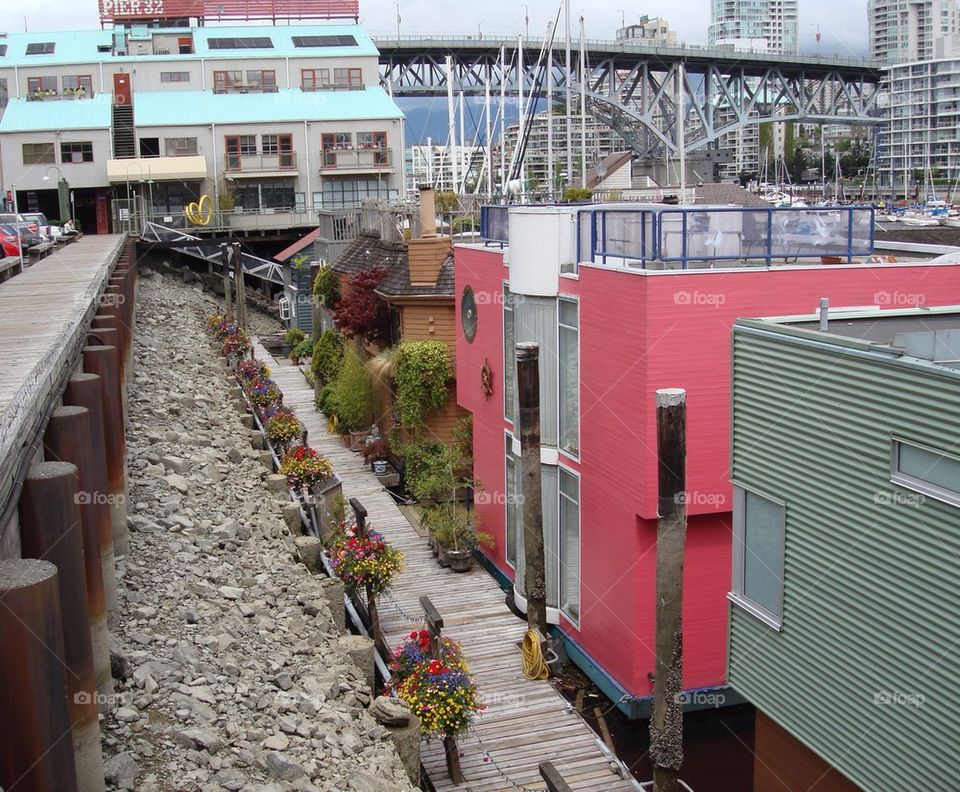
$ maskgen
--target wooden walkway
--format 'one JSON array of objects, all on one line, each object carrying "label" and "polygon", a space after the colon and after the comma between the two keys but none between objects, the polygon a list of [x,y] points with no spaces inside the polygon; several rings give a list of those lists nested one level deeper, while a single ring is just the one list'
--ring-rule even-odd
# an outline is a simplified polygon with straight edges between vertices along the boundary
[{"label": "wooden walkway", "polygon": [[439,566],[423,538],[418,535],[359,455],[345,449],[339,437],[327,433],[324,417],[314,407],[313,392],[300,371],[286,362],[279,363],[257,343],[256,356],[268,364],[288,406],[292,407],[308,430],[310,444],[330,460],[343,483],[344,496],[358,498],[367,509],[369,523],[405,554],[405,568],[389,595],[378,603],[382,627],[389,644],[393,646],[411,631],[423,627],[419,597],[427,593],[445,620],[444,634],[461,643],[488,709],[477,719],[475,732],[460,737],[461,762],[467,784],[456,786],[448,779],[440,741],[423,743],[423,762],[436,789],[481,792],[523,789],[546,789],[537,769],[539,761],[552,761],[573,790],[618,792],[640,788],[629,778],[619,776],[621,766],[602,751],[597,736],[548,681],[528,681],[522,676],[519,646],[527,627],[505,607],[503,590],[480,568],[459,575]]},{"label": "wooden walkway", "polygon": [[25,442],[32,438],[39,415],[60,383],[65,367],[84,343],[86,329],[99,306],[99,299],[114,262],[120,257],[126,235],[89,235],[28,267],[20,274],[0,284],[0,503],[5,502],[11,482],[10,464]]}]

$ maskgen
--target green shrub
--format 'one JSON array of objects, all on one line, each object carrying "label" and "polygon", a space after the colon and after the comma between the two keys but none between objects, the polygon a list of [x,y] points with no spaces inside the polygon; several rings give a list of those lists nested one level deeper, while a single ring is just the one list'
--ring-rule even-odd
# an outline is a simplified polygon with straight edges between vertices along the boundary
[{"label": "green shrub", "polygon": [[321,304],[328,309],[332,309],[336,304],[340,296],[339,283],[339,278],[332,270],[329,265],[324,265],[319,270],[314,280],[312,288],[313,292],[313,296],[320,300]]},{"label": "green shrub", "polygon": [[291,327],[286,331],[285,340],[294,347],[305,339],[305,334],[302,330],[296,327]]},{"label": "green shrub", "polygon": [[453,378],[453,371],[448,357],[446,344],[439,341],[412,341],[400,344],[395,359],[396,407],[404,424],[413,427],[422,427],[429,412],[444,406],[448,398],[448,384]]},{"label": "green shrub", "polygon": [[290,356],[292,358],[310,358],[312,354],[312,343],[310,339],[305,338],[298,343],[297,343],[291,351]]},{"label": "green shrub", "polygon": [[342,366],[333,384],[332,402],[335,414],[339,417],[341,428],[345,431],[360,431],[370,427],[374,419],[375,399],[372,383],[368,372],[357,351],[351,347],[346,350]]},{"label": "green shrub", "polygon": [[405,447],[402,452],[406,486],[411,495],[419,501],[446,500],[450,498],[457,485],[453,472],[451,453],[447,446],[437,441],[427,440],[420,440]]},{"label": "green shrub", "polygon": [[592,199],[594,193],[589,188],[575,187],[569,187],[564,190],[562,196],[562,202],[571,202],[588,201]]},{"label": "green shrub", "polygon": [[317,393],[315,400],[315,405],[317,409],[325,415],[329,417],[336,414],[335,407],[333,400],[333,385],[330,383],[322,386]]},{"label": "green shrub", "polygon": [[311,367],[315,378],[324,384],[331,383],[335,380],[343,364],[344,354],[343,338],[335,330],[327,329],[320,337],[313,349]]}]

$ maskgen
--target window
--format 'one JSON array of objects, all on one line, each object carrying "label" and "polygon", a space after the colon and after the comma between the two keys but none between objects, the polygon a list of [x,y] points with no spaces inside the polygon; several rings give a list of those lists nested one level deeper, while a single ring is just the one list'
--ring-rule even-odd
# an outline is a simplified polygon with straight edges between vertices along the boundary
[{"label": "window", "polygon": [[505,434],[505,506],[506,510],[505,523],[505,556],[508,563],[515,568],[517,561],[518,539],[518,528],[519,522],[522,518],[522,510],[519,506],[518,501],[519,485],[518,487],[519,466],[518,461],[513,453],[513,437],[509,434]]},{"label": "window", "polygon": [[161,82],[190,82],[190,71],[166,71],[160,73],[160,78]]},{"label": "window", "polygon": [[301,86],[303,91],[313,91],[322,89],[328,86],[330,82],[330,73],[329,69],[301,69]]},{"label": "window", "polygon": [[268,134],[261,137],[261,150],[264,155],[274,155],[279,157],[279,167],[293,167],[295,163],[293,152],[292,138],[292,134]]},{"label": "window", "polygon": [[139,157],[152,158],[160,156],[160,139],[157,137],[145,137],[139,139]]},{"label": "window", "polygon": [[559,415],[560,449],[579,457],[579,359],[578,336],[578,303],[573,300],[561,298],[558,302],[559,364]]},{"label": "window", "polygon": [[26,55],[32,55],[53,54],[55,51],[55,42],[35,42],[31,43],[28,43],[25,52]]},{"label": "window", "polygon": [[927,495],[935,499],[955,505],[960,505],[960,456],[952,455],[937,449],[910,442],[894,439],[893,445],[891,482]]},{"label": "window", "polygon": [[503,328],[504,350],[504,370],[503,374],[504,390],[504,414],[507,421],[514,422],[516,364],[515,357],[513,300],[508,288],[504,283],[503,290]]},{"label": "window", "polygon": [[772,627],[780,629],[782,619],[785,516],[785,505],[738,486],[734,486],[733,530],[734,534],[732,600]]},{"label": "window", "polygon": [[317,47],[344,47],[357,45],[356,39],[350,35],[326,35],[322,36],[292,36],[293,45],[298,48]]},{"label": "window", "polygon": [[239,153],[244,156],[255,156],[257,153],[257,143],[255,135],[244,135],[238,136],[239,146]]},{"label": "window", "polygon": [[94,160],[92,142],[61,142],[61,161],[64,163],[92,163]]},{"label": "window", "polygon": [[559,471],[559,600],[559,608],[572,622],[578,622],[580,613],[580,527],[579,504],[579,478],[573,473],[560,466]]},{"label": "window", "polygon": [[258,49],[273,48],[272,38],[265,37],[229,38],[223,37],[217,38],[209,38],[206,43],[210,49]]},{"label": "window", "polygon": [[339,133],[322,133],[322,147],[324,150],[349,149],[353,148],[353,138],[352,133],[346,132]]},{"label": "window", "polygon": [[54,147],[52,143],[23,143],[22,148],[23,165],[55,164]]},{"label": "window", "polygon": [[32,96],[42,92],[56,93],[58,89],[58,81],[56,76],[45,76],[41,77],[28,77],[27,84],[28,95]]},{"label": "window", "polygon": [[236,206],[246,210],[269,209],[292,209],[296,202],[293,184],[286,182],[266,182],[256,183],[244,182],[233,189],[236,197]]},{"label": "window", "polygon": [[363,149],[383,149],[387,147],[387,136],[386,132],[357,132],[357,147]]},{"label": "window", "polygon": [[243,79],[243,74],[241,70],[230,70],[228,71],[214,71],[214,93],[222,93],[228,91],[241,84]]},{"label": "window", "polygon": [[5,107],[8,103],[9,99],[8,90],[7,78],[0,78],[0,108]]},{"label": "window", "polygon": [[197,137],[165,138],[165,156],[170,157],[193,156],[198,154]]},{"label": "window", "polygon": [[4,57],[7,53],[8,45],[4,43],[5,44],[0,44],[0,57]]},{"label": "window", "polygon": [[246,75],[246,86],[252,88],[257,88],[266,91],[273,91],[277,89],[276,78],[276,72],[273,70],[247,70]]},{"label": "window", "polygon": [[62,76],[62,86],[64,94],[71,93],[80,93],[88,95],[92,95],[93,91],[91,75],[76,75],[72,76]]},{"label": "window", "polygon": [[362,70],[358,68],[334,68],[334,87],[355,89],[363,87]]},{"label": "window", "polygon": [[389,189],[388,185],[375,178],[368,179],[325,179],[323,185],[322,206],[327,209],[346,208],[353,208],[359,206],[362,198],[372,198],[389,201],[397,198],[397,191]]}]

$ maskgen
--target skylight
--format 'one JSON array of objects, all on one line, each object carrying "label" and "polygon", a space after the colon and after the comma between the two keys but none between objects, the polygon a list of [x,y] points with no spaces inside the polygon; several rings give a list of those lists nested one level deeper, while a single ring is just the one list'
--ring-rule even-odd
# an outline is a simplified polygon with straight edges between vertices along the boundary
[{"label": "skylight", "polygon": [[273,48],[273,43],[271,38],[267,37],[249,37],[247,38],[209,38],[207,42],[210,49],[258,49]]},{"label": "skylight", "polygon": [[7,52],[8,45],[4,43],[5,44],[0,44],[0,57],[4,56],[8,53]]},{"label": "skylight", "polygon": [[49,54],[53,54],[55,50],[55,42],[34,42],[27,45],[25,53],[27,55]]},{"label": "skylight", "polygon": [[293,45],[298,48],[319,47],[345,47],[358,46],[355,37],[351,35],[316,35],[312,36],[292,36]]}]

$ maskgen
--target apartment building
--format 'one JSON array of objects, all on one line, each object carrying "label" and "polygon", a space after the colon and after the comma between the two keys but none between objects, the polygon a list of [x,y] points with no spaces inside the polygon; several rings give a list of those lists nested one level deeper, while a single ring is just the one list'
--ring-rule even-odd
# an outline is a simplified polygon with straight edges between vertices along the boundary
[{"label": "apartment building", "polygon": [[798,49],[798,0],[711,0],[711,21],[708,27],[708,45],[716,47],[786,54],[796,53]]},{"label": "apartment building", "polygon": [[143,214],[166,225],[191,226],[183,208],[208,196],[200,206],[200,222],[244,230],[315,226],[319,209],[357,207],[363,197],[393,199],[403,187],[403,115],[391,98],[378,85],[378,51],[363,29],[355,24],[220,27],[182,26],[183,19],[148,23],[130,22],[95,31],[10,34],[0,39],[0,176],[7,192],[15,191],[19,206],[58,216],[57,182],[68,183],[74,211],[85,231],[105,232]]},{"label": "apartment building", "polygon": [[643,14],[636,23],[624,26],[616,31],[616,40],[621,43],[630,44],[640,43],[672,47],[680,45],[676,31],[671,30],[669,23],[661,17],[651,17]]},{"label": "apartment building", "polygon": [[867,8],[869,51],[872,57],[890,64],[930,59],[944,53],[937,50],[942,41],[953,36],[958,31],[958,5],[956,0],[868,0]]}]

